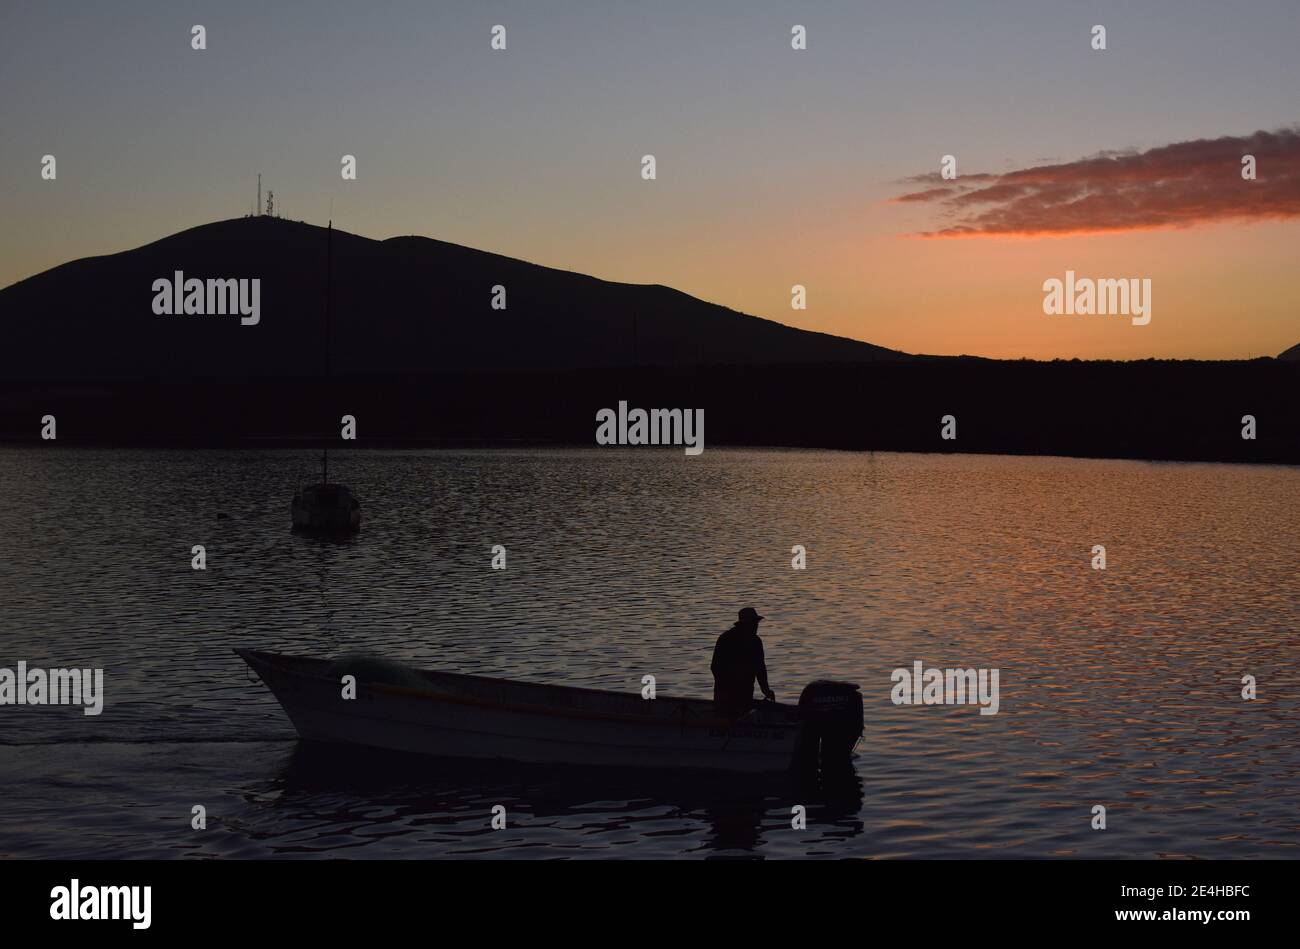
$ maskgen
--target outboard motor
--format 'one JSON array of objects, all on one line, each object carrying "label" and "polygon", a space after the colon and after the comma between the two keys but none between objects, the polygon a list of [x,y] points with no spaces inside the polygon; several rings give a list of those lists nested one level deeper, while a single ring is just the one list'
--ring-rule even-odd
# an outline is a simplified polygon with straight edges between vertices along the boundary
[{"label": "outboard motor", "polygon": [[849,764],[854,747],[864,731],[864,709],[862,696],[857,685],[849,682],[826,680],[816,680],[805,687],[800,696],[798,707],[802,725],[799,753],[801,767],[816,770],[819,766],[823,770],[844,767]]}]

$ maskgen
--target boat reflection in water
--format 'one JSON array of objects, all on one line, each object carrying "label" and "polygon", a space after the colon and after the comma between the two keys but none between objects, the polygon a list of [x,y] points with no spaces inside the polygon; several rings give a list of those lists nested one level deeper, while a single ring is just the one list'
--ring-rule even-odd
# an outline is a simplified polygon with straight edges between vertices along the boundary
[{"label": "boat reflection in water", "polygon": [[[832,853],[833,843],[862,835],[863,782],[851,765],[821,780],[794,773],[742,775],[689,771],[546,765],[408,755],[361,747],[298,742],[271,786],[275,793],[266,797],[283,852],[299,855],[316,852],[327,855],[341,848],[361,857],[382,842],[384,856],[518,855],[587,857],[634,856],[759,856],[775,848],[789,856],[790,834],[801,841],[794,852]],[[492,807],[498,803],[508,809],[509,832],[497,836],[486,829]],[[806,808],[808,829],[792,831],[791,814],[796,805]]]}]

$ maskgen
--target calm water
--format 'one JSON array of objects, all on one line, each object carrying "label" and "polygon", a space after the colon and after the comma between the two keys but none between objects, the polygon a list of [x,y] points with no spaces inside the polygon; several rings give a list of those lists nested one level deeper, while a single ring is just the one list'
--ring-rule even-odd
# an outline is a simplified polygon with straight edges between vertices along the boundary
[{"label": "calm water", "polygon": [[[341,454],[331,470],[361,496],[366,525],[352,543],[324,544],[288,532],[288,498],[315,463],[306,452],[170,452],[0,449],[0,666],[104,666],[108,703],[98,718],[70,708],[0,706],[0,856],[703,856],[707,855],[933,857],[1048,856],[1300,856],[1300,469],[1062,459],[768,451],[510,451]],[[599,773],[326,754],[301,746],[269,691],[248,677],[232,646],[327,654],[362,651],[459,671],[634,691],[651,672],[663,693],[708,695],[712,641],[744,604],[759,607],[774,688],[787,701],[812,677],[845,677],[862,684],[868,724],[851,783],[823,789],[788,781]],[[1001,669],[1001,711],[891,705],[890,670],[914,661]],[[507,806],[509,829],[489,830],[492,805]],[[508,570],[489,569],[492,544],[507,546]],[[1108,806],[1108,830],[1090,830],[1091,807]],[[192,571],[190,547],[207,545],[207,572]],[[1092,545],[1107,546],[1108,570],[1090,570]],[[208,808],[207,831],[189,829],[193,804]],[[790,829],[791,805],[808,806],[808,828]],[[808,570],[790,569],[792,545],[808,547]],[[1241,700],[1243,674],[1257,676],[1260,698]]]}]

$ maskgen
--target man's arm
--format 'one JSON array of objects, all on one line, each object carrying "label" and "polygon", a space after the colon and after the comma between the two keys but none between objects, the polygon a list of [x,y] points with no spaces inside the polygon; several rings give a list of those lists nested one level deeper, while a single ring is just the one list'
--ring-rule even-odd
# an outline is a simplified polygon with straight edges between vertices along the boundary
[{"label": "man's arm", "polygon": [[759,686],[765,697],[770,698],[774,698],[774,693],[769,686],[765,661],[765,655],[761,639],[755,637],[756,647],[756,675]]}]

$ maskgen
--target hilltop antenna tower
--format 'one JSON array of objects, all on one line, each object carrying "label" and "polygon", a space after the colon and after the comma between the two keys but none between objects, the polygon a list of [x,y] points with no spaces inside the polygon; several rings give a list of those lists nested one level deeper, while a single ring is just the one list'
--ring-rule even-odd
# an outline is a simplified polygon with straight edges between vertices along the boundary
[{"label": "hilltop antenna tower", "polygon": [[261,175],[259,172],[258,177],[258,186],[257,203],[254,211],[255,217],[258,213],[262,203],[262,186]]}]

